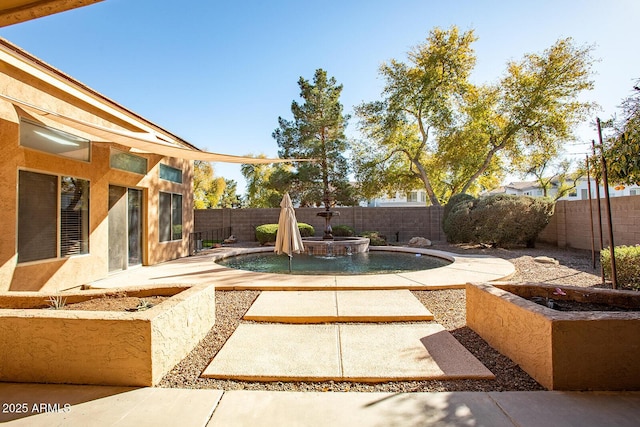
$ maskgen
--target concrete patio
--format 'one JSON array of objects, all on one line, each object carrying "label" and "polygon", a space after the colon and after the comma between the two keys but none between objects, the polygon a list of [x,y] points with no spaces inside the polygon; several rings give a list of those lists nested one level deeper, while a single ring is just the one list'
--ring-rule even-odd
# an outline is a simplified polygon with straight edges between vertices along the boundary
[{"label": "concrete patio", "polygon": [[[416,426],[420,425],[445,426],[538,427],[559,426],[598,427],[602,426],[635,427],[640,423],[640,392],[604,393],[600,392],[481,392],[383,393],[331,393],[200,390],[35,384],[0,383],[0,402],[7,405],[7,410],[0,413],[0,422],[15,426],[45,427],[58,426],[130,426],[134,427],[176,424],[186,427],[241,426],[253,427],[290,426],[332,427],[337,426]],[[25,408],[26,412],[9,411],[11,402]]]},{"label": "concrete patio", "polygon": [[[259,273],[228,268],[218,265],[214,261],[222,258],[246,253],[273,252],[273,248],[239,247],[230,246],[215,249],[199,255],[175,260],[151,266],[139,267],[113,274],[107,278],[87,284],[90,288],[108,288],[147,284],[151,285],[177,283],[214,283],[217,290],[340,290],[397,289],[426,290],[464,288],[465,283],[505,280],[515,273],[515,267],[507,261],[499,258],[477,255],[462,255],[425,249],[397,247],[383,247],[384,251],[407,252],[441,256],[454,262],[449,265],[435,269],[393,274],[347,275],[306,275]],[[370,250],[380,250],[377,246]]]}]

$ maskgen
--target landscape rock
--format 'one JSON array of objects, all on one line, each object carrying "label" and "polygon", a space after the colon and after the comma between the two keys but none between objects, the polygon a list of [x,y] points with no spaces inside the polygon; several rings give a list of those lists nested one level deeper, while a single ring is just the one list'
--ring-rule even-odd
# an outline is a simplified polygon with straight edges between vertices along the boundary
[{"label": "landscape rock", "polygon": [[423,237],[414,237],[409,241],[408,246],[413,247],[427,247],[432,245],[432,243],[430,240]]},{"label": "landscape rock", "polygon": [[534,261],[539,263],[546,264],[551,264],[558,265],[559,263],[559,261],[553,258],[544,256],[539,256],[534,258]]}]

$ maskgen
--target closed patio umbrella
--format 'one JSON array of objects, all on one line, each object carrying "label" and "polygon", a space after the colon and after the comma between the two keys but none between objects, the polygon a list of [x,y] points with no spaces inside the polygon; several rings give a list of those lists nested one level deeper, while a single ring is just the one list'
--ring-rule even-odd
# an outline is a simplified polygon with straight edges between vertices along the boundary
[{"label": "closed patio umbrella", "polygon": [[274,251],[278,254],[286,253],[289,257],[289,270],[291,273],[291,261],[293,254],[302,252],[304,248],[301,236],[297,224],[295,213],[289,194],[285,193],[280,205],[281,207]]}]

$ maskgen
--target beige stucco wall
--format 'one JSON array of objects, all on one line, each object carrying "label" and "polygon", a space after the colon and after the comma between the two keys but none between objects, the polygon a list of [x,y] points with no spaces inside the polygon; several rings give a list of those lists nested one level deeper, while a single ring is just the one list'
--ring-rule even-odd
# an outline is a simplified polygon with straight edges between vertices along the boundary
[{"label": "beige stucco wall", "polygon": [[[514,361],[544,387],[555,390],[640,390],[640,314],[636,312],[564,312],[552,310],[521,298],[490,284],[466,284],[467,324],[494,348]],[[610,293],[620,301],[624,298],[637,297],[636,292],[577,288],[577,293],[583,292],[593,298],[595,294],[602,294],[604,302]],[[569,295],[573,292],[570,287],[562,287]],[[552,293],[557,285],[546,285]],[[537,285],[536,289],[545,288],[545,285]]]},{"label": "beige stucco wall", "polygon": [[[33,293],[0,293],[0,335],[9,345],[0,346],[0,381],[20,382],[147,386],[155,385],[202,340],[215,323],[215,288],[210,285],[187,286],[183,285],[169,286],[165,285],[156,291],[151,287],[127,290],[128,296],[169,295],[175,296],[148,310],[139,312],[104,312],[9,308],[41,305],[42,299]],[[110,292],[97,290],[64,294],[69,302],[92,298]]]},{"label": "beige stucco wall", "polygon": [[[143,191],[145,219],[143,226],[147,231],[144,238],[143,264],[151,264],[188,255],[188,234],[193,228],[193,193],[192,189],[193,163],[179,159],[164,158],[158,155],[148,154],[140,155],[148,159],[148,172],[145,176],[109,168],[110,145],[128,151],[126,147],[103,143],[92,143],[90,162],[83,162],[20,147],[19,142],[19,117],[23,116],[33,121],[42,122],[47,120],[36,114],[31,114],[0,99],[0,211],[2,215],[0,238],[0,291],[11,290],[42,290],[51,291],[75,287],[108,276],[108,198],[109,184],[139,189]],[[82,178],[90,181],[90,254],[67,258],[44,260],[17,264],[17,215],[18,170],[23,170]],[[135,130],[123,120],[100,109],[0,60],[0,92],[23,101],[72,117],[110,127]],[[160,243],[158,235],[158,197],[160,190],[183,194],[183,241]],[[159,179],[159,163],[164,163],[183,170],[183,184],[177,184]],[[84,137],[92,137],[63,125],[51,126]]]},{"label": "beige stucco wall", "polygon": [[509,300],[515,298],[504,291],[495,288],[478,285],[466,284],[466,299],[467,325],[476,332],[494,348],[514,361],[525,371],[545,387],[551,389],[553,384],[552,341],[551,323],[541,315],[530,312],[516,304],[506,304],[503,299]]}]

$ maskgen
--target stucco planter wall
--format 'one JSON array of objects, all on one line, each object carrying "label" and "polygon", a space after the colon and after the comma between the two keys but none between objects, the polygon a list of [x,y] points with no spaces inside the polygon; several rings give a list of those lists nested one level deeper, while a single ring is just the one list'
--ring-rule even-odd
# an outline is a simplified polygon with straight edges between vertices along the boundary
[{"label": "stucco planter wall", "polygon": [[553,310],[520,297],[516,293],[525,297],[538,296],[615,304],[621,306],[640,306],[640,296],[637,292],[561,286],[567,297],[552,296],[557,285],[541,285],[487,284],[466,284],[467,325],[498,351],[510,358],[544,387],[553,390],[640,390],[640,312],[564,312]]},{"label": "stucco planter wall", "polygon": [[[154,385],[195,347],[215,324],[215,304],[214,285],[176,286],[128,288],[127,295],[140,297],[162,295],[172,297],[146,311],[133,312],[85,311],[27,309],[43,305],[48,296],[33,292],[0,294],[0,381],[145,386]],[[115,292],[100,290],[90,290],[64,294],[68,304]]]}]

